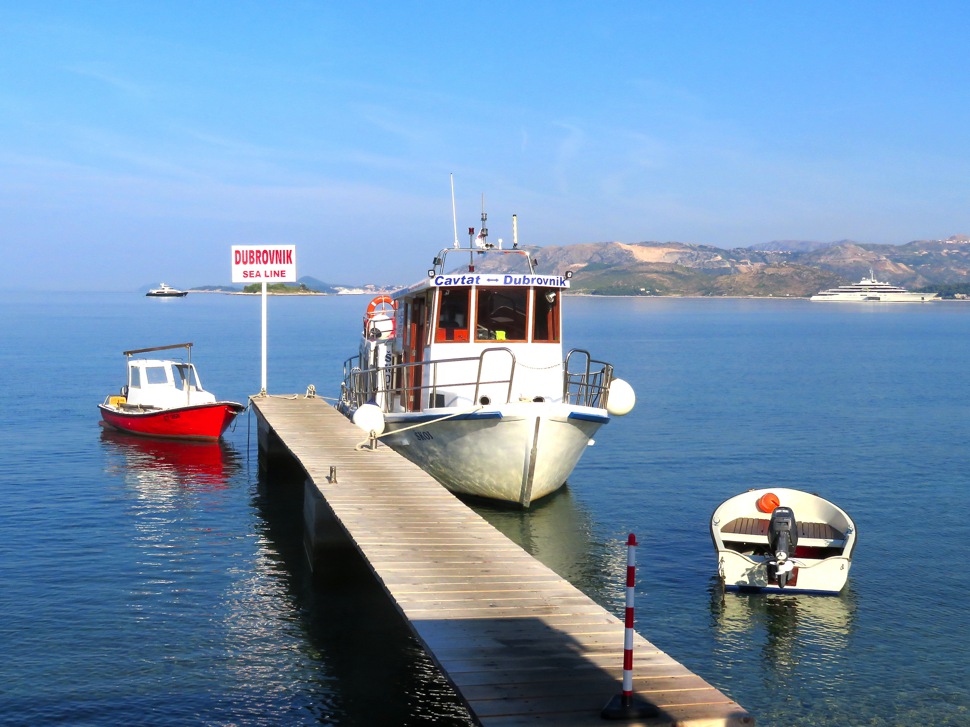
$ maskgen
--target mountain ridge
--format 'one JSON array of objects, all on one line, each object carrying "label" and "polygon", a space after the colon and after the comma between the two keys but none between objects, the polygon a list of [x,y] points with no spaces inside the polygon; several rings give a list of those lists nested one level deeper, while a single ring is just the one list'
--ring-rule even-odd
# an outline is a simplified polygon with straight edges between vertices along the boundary
[{"label": "mountain ridge", "polygon": [[592,294],[808,297],[823,289],[859,280],[872,272],[877,279],[913,289],[970,285],[970,235],[955,235],[943,240],[919,240],[900,245],[863,243],[847,240],[831,243],[804,241],[777,241],[730,249],[692,243],[645,241],[636,243],[602,242],[562,246],[526,247],[537,259],[540,272],[572,272],[571,292]]}]

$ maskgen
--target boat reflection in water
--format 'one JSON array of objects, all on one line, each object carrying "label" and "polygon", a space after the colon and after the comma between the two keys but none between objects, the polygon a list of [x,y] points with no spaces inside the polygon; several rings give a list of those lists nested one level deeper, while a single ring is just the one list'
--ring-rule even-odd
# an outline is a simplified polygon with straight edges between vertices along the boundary
[{"label": "boat reflection in water", "polygon": [[173,440],[132,435],[102,426],[101,438],[108,456],[105,470],[112,474],[122,473],[125,481],[146,495],[163,496],[172,491],[225,489],[240,467],[240,457],[231,445],[221,440]]},{"label": "boat reflection in water", "polygon": [[844,658],[853,628],[856,606],[851,588],[838,597],[803,594],[751,594],[725,593],[717,580],[711,583],[711,608],[716,644],[714,657],[726,664],[736,663],[740,650],[747,650],[762,640],[762,665],[774,671],[776,676],[790,675],[802,661],[825,661]]},{"label": "boat reflection in water", "polygon": [[616,563],[626,567],[626,548],[618,542],[596,542],[592,535],[594,528],[590,514],[579,505],[570,492],[568,484],[532,505],[531,509],[525,510],[481,499],[463,498],[468,505],[500,532],[556,573],[594,598],[604,602],[613,600],[617,590],[618,577],[613,569],[604,567],[603,563]]}]

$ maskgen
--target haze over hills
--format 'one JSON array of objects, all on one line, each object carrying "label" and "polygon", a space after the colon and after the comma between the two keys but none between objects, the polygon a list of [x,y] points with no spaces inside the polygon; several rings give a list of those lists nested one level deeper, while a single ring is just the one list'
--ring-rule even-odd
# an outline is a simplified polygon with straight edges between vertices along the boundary
[{"label": "haze over hills", "polygon": [[853,242],[849,240],[844,240],[836,242],[826,242],[795,240],[780,240],[749,245],[746,249],[754,250],[769,251],[810,252],[824,247]]}]

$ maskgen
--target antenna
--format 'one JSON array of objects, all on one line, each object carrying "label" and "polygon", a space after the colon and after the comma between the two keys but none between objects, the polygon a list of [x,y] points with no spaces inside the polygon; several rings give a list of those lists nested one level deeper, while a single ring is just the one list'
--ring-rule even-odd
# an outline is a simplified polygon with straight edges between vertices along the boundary
[{"label": "antenna", "polygon": [[453,248],[459,248],[459,243],[457,229],[457,223],[455,199],[453,173],[450,176],[453,214],[454,236]]},{"label": "antenna", "polygon": [[487,221],[487,216],[485,209],[484,192],[482,195],[482,204],[481,227],[479,234],[478,246],[484,249],[486,246],[488,233],[486,221]]},{"label": "antenna", "polygon": [[513,214],[512,218],[513,238],[513,248],[517,249],[518,245],[517,226],[517,215]]}]

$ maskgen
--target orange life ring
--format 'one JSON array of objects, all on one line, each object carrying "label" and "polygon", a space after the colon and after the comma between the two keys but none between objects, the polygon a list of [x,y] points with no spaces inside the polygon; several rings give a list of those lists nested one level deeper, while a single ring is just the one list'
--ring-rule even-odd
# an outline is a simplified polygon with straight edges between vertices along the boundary
[{"label": "orange life ring", "polygon": [[384,315],[389,317],[393,317],[394,312],[397,308],[397,304],[395,300],[387,295],[379,295],[372,299],[367,308],[366,317],[368,320],[372,320],[379,315]]},{"label": "orange life ring", "polygon": [[780,501],[777,495],[772,492],[767,492],[760,497],[757,502],[757,506],[760,511],[766,513],[771,513],[780,505]]}]

